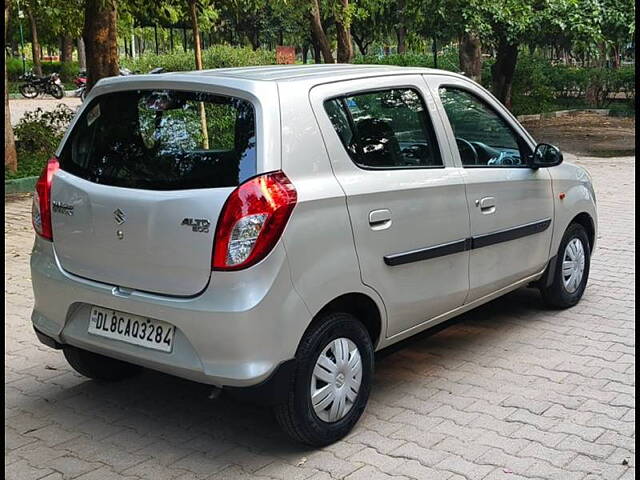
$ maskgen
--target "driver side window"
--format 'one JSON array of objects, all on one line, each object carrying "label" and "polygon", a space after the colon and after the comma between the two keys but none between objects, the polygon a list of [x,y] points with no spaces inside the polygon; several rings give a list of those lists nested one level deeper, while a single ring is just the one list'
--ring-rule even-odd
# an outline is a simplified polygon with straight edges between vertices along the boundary
[{"label": "driver side window", "polygon": [[462,163],[466,167],[502,167],[527,166],[527,158],[531,153],[527,145],[497,113],[483,101],[468,91],[452,87],[441,87],[438,92],[453,131]]}]

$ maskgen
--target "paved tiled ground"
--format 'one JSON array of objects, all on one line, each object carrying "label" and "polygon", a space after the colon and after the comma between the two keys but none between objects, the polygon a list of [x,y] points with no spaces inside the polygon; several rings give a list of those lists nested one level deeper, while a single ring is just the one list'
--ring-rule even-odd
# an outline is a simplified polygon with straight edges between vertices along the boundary
[{"label": "paved tiled ground", "polygon": [[291,443],[281,433],[269,412],[222,399],[210,400],[208,388],[153,372],[114,386],[103,386],[73,374],[60,353],[39,345],[28,322],[32,300],[27,263],[32,240],[27,200],[8,203],[5,218],[5,345],[6,349],[5,470],[8,479],[190,479],[194,478],[319,479],[341,478],[373,480],[379,478],[516,480],[521,478],[586,479],[635,479],[634,232],[634,159],[580,159],[592,171],[598,196],[601,227],[588,289],[582,302],[570,311],[545,311],[535,290],[521,290],[465,315],[460,322],[432,336],[416,338],[377,360],[373,394],[365,415],[347,440],[316,452]]},{"label": "paved tiled ground", "polygon": [[55,99],[49,96],[32,99],[26,99],[22,98],[16,99],[10,99],[10,113],[12,125],[16,125],[18,122],[27,111],[33,111],[39,108],[45,111],[49,111],[54,110],[61,102],[74,110],[82,103],[78,97],[71,96],[65,97],[62,99]]}]

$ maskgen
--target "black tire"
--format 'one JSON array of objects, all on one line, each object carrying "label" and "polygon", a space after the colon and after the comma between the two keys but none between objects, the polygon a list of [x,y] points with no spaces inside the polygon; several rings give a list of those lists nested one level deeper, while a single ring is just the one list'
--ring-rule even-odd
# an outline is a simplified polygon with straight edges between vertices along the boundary
[{"label": "black tire", "polygon": [[65,346],[63,352],[66,359],[73,369],[82,375],[92,379],[111,382],[125,379],[137,374],[141,369],[141,367],[125,362],[71,346]]},{"label": "black tire", "polygon": [[[327,313],[320,318],[308,330],[303,337],[296,353],[296,367],[287,395],[287,401],[275,407],[276,419],[285,432],[294,440],[317,447],[334,443],[348,434],[361,416],[366,406],[370,391],[374,367],[374,357],[371,339],[364,325],[351,315],[344,313]],[[339,338],[345,338],[353,342],[357,347],[362,362],[362,377],[357,395],[350,409],[345,416],[334,422],[323,421],[315,412],[311,402],[311,383],[313,371],[319,356],[332,341]]]},{"label": "black tire", "polygon": [[82,102],[84,102],[86,98],[86,94],[87,94],[86,88],[83,88],[80,94],[81,103]]},{"label": "black tire", "polygon": [[59,99],[63,98],[64,96],[64,91],[62,87],[61,86],[56,84],[53,84],[49,86],[49,94],[53,96],[54,98]]},{"label": "black tire", "polygon": [[39,92],[37,88],[34,85],[27,83],[19,86],[19,90],[23,97],[30,99],[35,98],[37,97]]},{"label": "black tire", "polygon": [[[587,284],[590,267],[590,257],[591,253],[589,241],[585,228],[581,225],[573,222],[567,229],[560,244],[557,254],[554,271],[549,273],[552,275],[552,282],[548,287],[543,285],[539,288],[544,301],[549,307],[561,309],[572,307],[579,302],[583,294]],[[582,244],[584,251],[584,268],[580,282],[574,291],[569,291],[565,285],[563,277],[563,265],[566,246],[576,238]]]}]

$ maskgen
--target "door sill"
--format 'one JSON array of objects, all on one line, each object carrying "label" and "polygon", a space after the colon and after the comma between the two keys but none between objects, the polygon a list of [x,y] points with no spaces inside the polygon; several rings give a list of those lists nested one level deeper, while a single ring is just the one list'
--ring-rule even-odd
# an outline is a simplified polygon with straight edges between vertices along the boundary
[{"label": "door sill", "polygon": [[383,348],[420,332],[424,330],[435,326],[443,322],[468,311],[512,291],[528,284],[533,281],[537,280],[545,272],[546,264],[545,268],[541,271],[504,287],[500,289],[447,312],[432,318],[394,335],[386,338],[384,342],[384,346],[380,345],[379,348]]}]

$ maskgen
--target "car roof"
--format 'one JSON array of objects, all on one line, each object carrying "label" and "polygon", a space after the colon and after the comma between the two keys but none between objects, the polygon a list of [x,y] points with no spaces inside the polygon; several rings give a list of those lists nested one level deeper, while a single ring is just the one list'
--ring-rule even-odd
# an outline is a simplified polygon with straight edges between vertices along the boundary
[{"label": "car roof", "polygon": [[194,74],[217,76],[226,76],[259,81],[278,81],[317,80],[318,84],[341,79],[358,78],[374,76],[415,73],[433,73],[438,71],[431,69],[416,67],[403,67],[387,65],[361,64],[357,65],[351,64],[325,64],[296,65],[257,66],[251,67],[225,68],[188,72]]},{"label": "car roof", "polygon": [[127,79],[146,80],[150,79],[170,81],[175,80],[190,80],[202,83],[205,79],[215,83],[216,79],[225,80],[239,80],[243,83],[282,82],[300,82],[310,86],[338,81],[393,75],[420,74],[431,74],[457,76],[461,76],[455,72],[418,67],[404,67],[388,65],[360,64],[322,64],[300,65],[275,65],[244,67],[222,68],[203,70],[171,72],[151,75],[139,75],[120,77],[112,77],[101,80],[101,84],[108,83],[118,83]]}]

